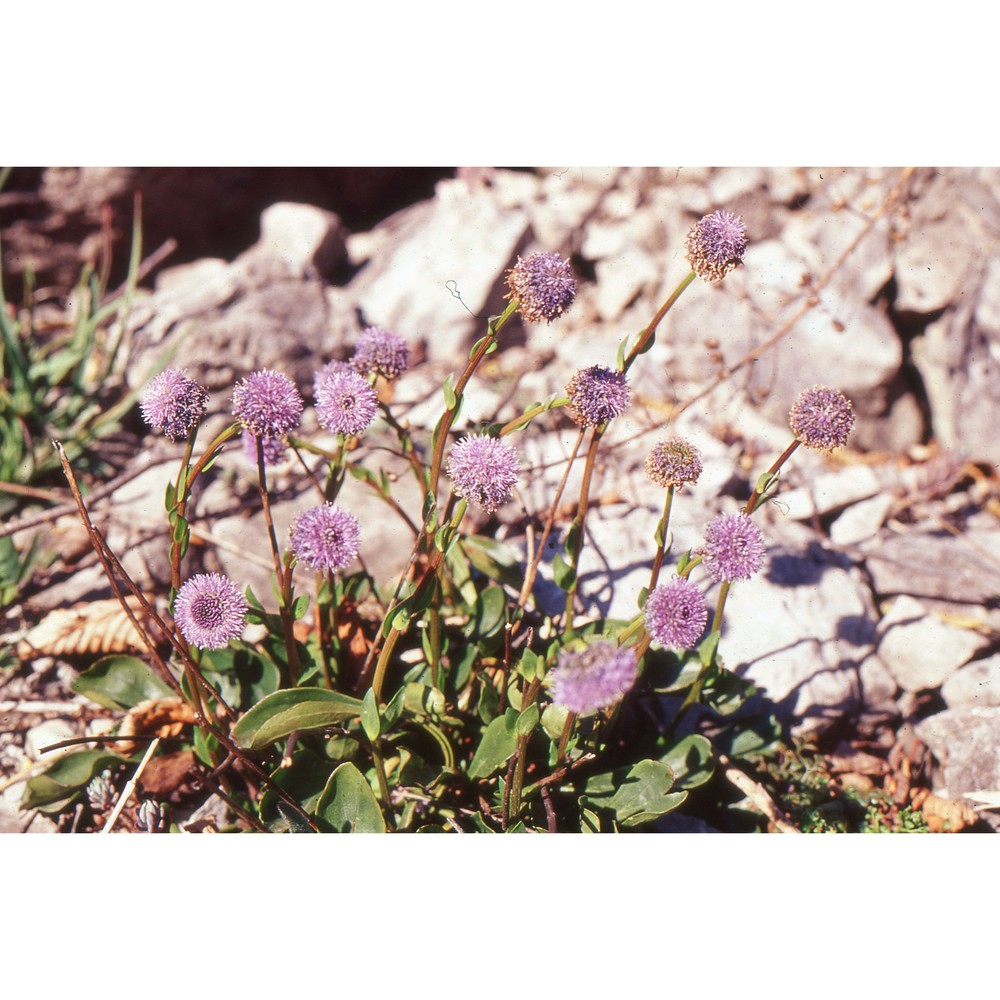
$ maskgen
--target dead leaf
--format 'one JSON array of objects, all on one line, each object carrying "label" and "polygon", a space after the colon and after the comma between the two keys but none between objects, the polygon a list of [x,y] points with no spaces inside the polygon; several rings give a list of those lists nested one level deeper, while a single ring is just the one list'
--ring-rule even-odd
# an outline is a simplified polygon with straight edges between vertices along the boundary
[{"label": "dead leaf", "polygon": [[[195,714],[193,708],[180,698],[153,699],[141,702],[128,711],[119,728],[118,736],[156,736],[162,738],[176,737],[180,735],[185,725],[194,724]],[[115,742],[119,752],[128,755],[135,751],[137,744],[132,741]]]},{"label": "dead leaf", "polygon": [[979,818],[974,808],[960,800],[943,798],[925,790],[921,790],[912,794],[912,803],[915,808],[919,808],[931,832],[959,832],[966,827],[975,825]]},{"label": "dead leaf", "polygon": [[[17,647],[18,657],[22,660],[29,660],[39,655],[63,656],[82,655],[101,655],[130,652],[145,652],[147,648],[118,600],[110,599],[84,603],[68,609],[54,609],[23,636]],[[126,600],[140,624],[148,629],[152,624],[136,597],[128,595]],[[153,639],[158,639],[158,631],[153,631]]]},{"label": "dead leaf", "polygon": [[165,800],[184,786],[191,784],[192,778],[196,777],[195,754],[189,749],[151,759],[139,779],[139,787],[148,795],[158,800]]}]

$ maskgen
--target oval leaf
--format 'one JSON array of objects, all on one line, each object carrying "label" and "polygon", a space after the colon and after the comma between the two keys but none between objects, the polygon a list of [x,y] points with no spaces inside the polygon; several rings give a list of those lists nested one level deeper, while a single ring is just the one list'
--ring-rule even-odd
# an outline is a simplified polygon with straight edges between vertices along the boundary
[{"label": "oval leaf", "polygon": [[289,735],[294,731],[304,731],[326,727],[360,716],[362,704],[359,700],[336,692],[317,687],[278,691],[264,698],[244,715],[237,723],[232,732],[233,737],[240,746],[247,749],[261,749]]},{"label": "oval leaf", "polygon": [[71,682],[71,689],[110,709],[131,708],[145,700],[160,699],[173,696],[175,692],[154,674],[149,666],[138,657],[126,655],[113,655],[102,658]]},{"label": "oval leaf", "polygon": [[337,833],[384,833],[386,829],[381,810],[370,785],[354,764],[346,761],[333,772],[318,802],[316,815]]}]

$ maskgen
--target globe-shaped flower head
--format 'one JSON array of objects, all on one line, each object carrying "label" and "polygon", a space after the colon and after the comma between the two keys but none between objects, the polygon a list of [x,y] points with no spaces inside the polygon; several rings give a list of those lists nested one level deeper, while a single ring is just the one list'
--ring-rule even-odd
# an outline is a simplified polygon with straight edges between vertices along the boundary
[{"label": "globe-shaped flower head", "polygon": [[282,437],[299,425],[304,406],[303,401],[293,381],[285,374],[266,369],[251,373],[235,385],[233,392],[233,406],[234,414],[244,427],[256,436],[265,439]]},{"label": "globe-shaped flower head", "polygon": [[319,424],[333,433],[357,436],[364,432],[376,414],[378,406],[377,393],[362,375],[349,367],[330,369],[326,374],[318,373],[315,380],[315,408]]},{"label": "globe-shaped flower head", "polygon": [[637,675],[637,658],[633,649],[616,645],[606,640],[592,643],[579,652],[559,651],[556,668],[551,672],[551,697],[554,702],[564,706],[577,715],[588,715],[613,704],[634,685]]},{"label": "globe-shaped flower head", "polygon": [[483,511],[491,513],[509,500],[518,477],[520,466],[516,451],[499,438],[483,435],[463,437],[451,450],[447,463],[447,474],[453,481],[455,493]]},{"label": "globe-shaped flower head", "polygon": [[685,577],[675,576],[671,581],[654,589],[648,596],[644,612],[646,629],[650,636],[662,645],[680,649],[691,649],[697,644],[704,632],[708,616],[708,609],[700,589]]},{"label": "globe-shaped flower head", "polygon": [[855,419],[851,403],[840,391],[823,386],[817,385],[802,392],[790,411],[789,422],[795,436],[802,444],[815,449],[828,450],[845,445]]},{"label": "globe-shaped flower head", "polygon": [[373,372],[377,372],[391,381],[399,377],[409,366],[410,347],[405,340],[396,334],[376,326],[370,326],[363,330],[357,341],[351,363],[356,370],[364,375],[369,375]]},{"label": "globe-shaped flower head", "polygon": [[699,277],[713,284],[721,282],[726,275],[741,264],[748,243],[745,225],[741,217],[722,210],[718,210],[702,218],[690,229],[685,242],[685,255],[688,262]]},{"label": "globe-shaped flower head", "polygon": [[744,513],[722,514],[713,519],[706,527],[705,541],[700,549],[705,567],[715,580],[721,582],[731,582],[748,579],[761,568],[766,551],[763,534],[758,526]]},{"label": "globe-shaped flower head", "polygon": [[656,444],[646,459],[645,466],[646,475],[653,482],[665,488],[681,486],[686,483],[695,484],[703,469],[702,457],[698,449],[685,439],[674,437]]},{"label": "globe-shaped flower head", "polygon": [[595,365],[576,372],[566,385],[566,392],[569,398],[568,410],[575,421],[582,426],[599,426],[624,413],[629,407],[631,400],[631,391],[624,373],[601,365]]},{"label": "globe-shaped flower head", "polygon": [[191,578],[181,586],[176,596],[173,613],[176,624],[183,637],[195,647],[210,649],[220,649],[242,633],[248,608],[247,600],[236,584],[229,578],[220,574],[200,574]]},{"label": "globe-shaped flower head", "polygon": [[152,379],[143,394],[140,404],[141,413],[145,422],[155,430],[161,430],[171,440],[176,442],[187,438],[205,412],[208,398],[207,390],[186,375],[184,371],[174,368],[167,368]]},{"label": "globe-shaped flower head", "polygon": [[549,323],[567,310],[575,298],[576,282],[568,259],[564,260],[555,252],[532,254],[525,258],[519,256],[516,266],[507,272],[508,296],[517,300],[520,314],[525,321],[538,323],[544,320]]},{"label": "globe-shaped flower head", "polygon": [[357,517],[330,503],[326,503],[299,513],[293,520],[289,530],[289,548],[300,560],[313,569],[320,571],[332,571],[341,569],[350,563],[357,555],[360,542],[360,529]]}]

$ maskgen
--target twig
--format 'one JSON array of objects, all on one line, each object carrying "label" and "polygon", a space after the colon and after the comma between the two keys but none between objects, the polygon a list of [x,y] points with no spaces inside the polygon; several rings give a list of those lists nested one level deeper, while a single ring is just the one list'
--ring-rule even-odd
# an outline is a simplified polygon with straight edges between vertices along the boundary
[{"label": "twig", "polygon": [[150,759],[159,745],[160,741],[157,737],[150,745],[138,766],[133,776],[126,785],[121,796],[103,828],[100,832],[104,834],[110,833],[124,807],[127,803],[135,788],[138,780]]},{"label": "twig", "polygon": [[792,824],[789,819],[780,809],[763,786],[735,767],[727,756],[720,754],[719,760],[723,767],[725,777],[750,800],[753,806],[765,816],[780,833],[802,833],[799,829]]}]

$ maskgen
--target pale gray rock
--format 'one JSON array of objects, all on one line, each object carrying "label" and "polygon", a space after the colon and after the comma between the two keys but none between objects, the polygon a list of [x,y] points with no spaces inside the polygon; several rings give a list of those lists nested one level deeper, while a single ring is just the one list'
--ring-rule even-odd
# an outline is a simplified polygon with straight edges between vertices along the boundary
[{"label": "pale gray rock", "polygon": [[1000,531],[979,528],[958,536],[928,526],[897,532],[882,532],[876,544],[867,550],[865,560],[875,591],[884,596],[901,594],[979,606],[1000,594]]},{"label": "pale gray rock", "polygon": [[44,761],[49,763],[74,750],[73,746],[41,753],[44,747],[69,739],[79,735],[73,725],[65,719],[57,718],[45,721],[29,729],[25,736],[25,752],[28,758],[35,761]]},{"label": "pale gray rock", "polygon": [[929,612],[921,602],[906,595],[898,597],[879,625],[878,654],[903,691],[913,692],[938,688],[953,673],[983,647],[987,640],[978,633],[950,625]]},{"label": "pale gray rock", "polygon": [[230,264],[214,260],[167,270],[158,280],[153,294],[138,304],[127,320],[132,346],[129,379],[133,387],[145,383],[156,365],[162,366],[165,358],[215,392],[217,401],[230,391],[234,378],[265,367],[283,371],[301,385],[310,383],[313,371],[326,359],[340,353],[348,335],[343,314],[332,315],[319,267],[329,267],[343,252],[343,236],[337,215],[309,206],[278,204],[263,213],[261,240]]},{"label": "pale gray rock", "polygon": [[[821,728],[843,715],[891,712],[895,686],[871,656],[875,634],[875,614],[869,592],[857,571],[841,556],[820,546],[810,531],[796,524],[774,522],[765,526],[769,554],[764,569],[749,581],[734,584],[727,602],[720,652],[726,667],[753,681],[768,697],[778,703],[783,716],[800,732]],[[714,599],[714,586],[708,597]]]},{"label": "pale gray rock", "polygon": [[1000,653],[993,656],[967,664],[946,679],[941,690],[942,697],[949,708],[974,707],[989,707],[1000,706]]},{"label": "pale gray rock", "polygon": [[881,490],[879,480],[871,468],[865,465],[855,465],[845,467],[835,472],[829,472],[810,478],[805,486],[780,492],[780,500],[787,516],[793,520],[805,520],[824,515],[872,497]]},{"label": "pale gray rock", "polygon": [[861,544],[876,536],[893,506],[896,499],[885,493],[880,493],[871,498],[852,504],[837,517],[830,526],[830,537],[832,544],[839,548],[845,548]]},{"label": "pale gray rock", "polygon": [[340,219],[336,214],[314,206],[299,203],[279,202],[268,207],[261,213],[261,233],[257,248],[262,255],[282,261],[291,273],[303,276],[313,273],[328,274],[343,259],[345,252],[345,236]]},{"label": "pale gray rock", "polygon": [[612,322],[618,319],[625,308],[641,294],[655,287],[659,277],[658,269],[645,251],[635,245],[624,245],[619,253],[607,256],[598,262],[596,269],[597,277],[596,306],[600,319],[605,322]]},{"label": "pale gray rock", "polygon": [[984,244],[984,234],[976,217],[976,210],[958,195],[952,171],[936,171],[928,169],[919,172],[910,203],[910,224],[904,238],[895,244],[896,310],[926,315],[945,308],[961,300],[964,293],[976,287],[981,272],[991,253]]},{"label": "pale gray rock", "polygon": [[1000,790],[1000,707],[971,707],[967,708],[952,708],[920,721],[915,727],[916,736],[931,750],[939,765],[935,777],[935,790],[945,797],[959,797],[966,793]]},{"label": "pale gray rock", "polygon": [[528,236],[528,215],[521,209],[501,210],[487,190],[471,190],[460,181],[440,181],[434,200],[416,205],[392,217],[376,228],[363,245],[358,241],[348,242],[353,262],[366,264],[348,286],[368,323],[380,325],[412,341],[425,339],[430,360],[453,360],[485,332],[487,316],[503,311],[504,271],[515,265],[518,252],[524,253]]}]

